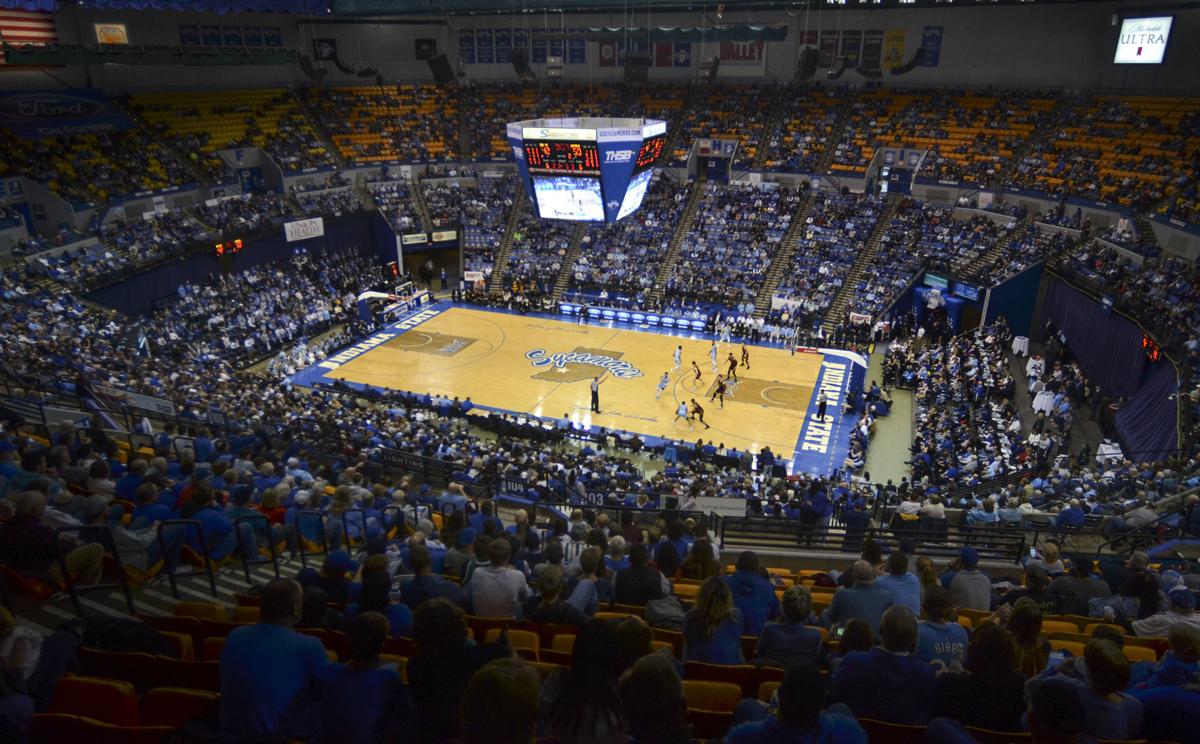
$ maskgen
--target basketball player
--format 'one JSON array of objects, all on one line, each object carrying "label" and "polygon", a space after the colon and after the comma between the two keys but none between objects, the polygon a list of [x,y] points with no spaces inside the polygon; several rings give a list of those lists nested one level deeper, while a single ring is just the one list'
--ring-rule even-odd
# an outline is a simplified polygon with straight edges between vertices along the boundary
[{"label": "basketball player", "polygon": [[606,373],[603,374],[594,378],[593,379],[590,384],[591,394],[591,411],[598,414],[601,413],[599,405],[599,386],[604,381],[602,378]]},{"label": "basketball player", "polygon": [[737,380],[736,370],[738,363],[731,351],[727,359],[728,369],[726,377],[728,379]]},{"label": "basketball player", "polygon": [[682,347],[680,344],[673,353],[674,367],[676,370],[680,369],[682,361]]},{"label": "basketball player", "polygon": [[750,358],[749,354],[748,349],[744,343],[741,346],[741,366],[748,370],[750,365],[749,364]]},{"label": "basketball player", "polygon": [[704,420],[704,409],[697,403],[695,399],[691,399],[691,416],[704,425],[705,429],[712,428]]},{"label": "basketball player", "polygon": [[723,377],[719,375],[717,376],[714,393],[710,398],[710,402],[719,398],[721,408],[723,408],[724,397],[727,387]]},{"label": "basketball player", "polygon": [[693,372],[695,376],[694,378],[696,382],[700,382],[702,377],[701,371],[694,359],[691,363]]},{"label": "basketball player", "polygon": [[658,400],[669,384],[669,376],[667,372],[664,372],[657,385],[656,400]]},{"label": "basketball player", "polygon": [[718,351],[717,341],[714,339],[710,348],[709,354],[711,362],[712,370],[715,373],[719,372],[718,357],[719,352]]},{"label": "basketball player", "polygon": [[693,431],[694,429],[689,419],[688,404],[684,401],[680,401],[678,405],[677,412],[675,418],[673,421],[681,419],[687,423],[689,427],[689,431]]}]

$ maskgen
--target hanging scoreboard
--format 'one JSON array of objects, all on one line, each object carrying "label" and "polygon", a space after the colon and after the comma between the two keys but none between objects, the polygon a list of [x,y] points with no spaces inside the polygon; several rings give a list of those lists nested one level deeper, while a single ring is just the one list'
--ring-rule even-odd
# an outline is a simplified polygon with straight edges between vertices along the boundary
[{"label": "hanging scoreboard", "polygon": [[598,222],[614,222],[636,212],[645,195],[653,166],[661,161],[666,141],[666,123],[656,120],[609,118],[576,118],[532,120],[507,124],[506,134],[525,186],[541,218]]}]

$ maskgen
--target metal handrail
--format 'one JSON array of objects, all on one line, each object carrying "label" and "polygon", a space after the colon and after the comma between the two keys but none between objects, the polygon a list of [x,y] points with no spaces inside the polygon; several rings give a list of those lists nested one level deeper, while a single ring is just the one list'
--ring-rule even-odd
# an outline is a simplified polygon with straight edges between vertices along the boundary
[{"label": "metal handrail", "polygon": [[[275,547],[275,541],[271,534],[271,524],[269,518],[264,514],[245,514],[234,518],[233,522],[236,538],[236,549],[240,556],[245,578],[248,583],[252,583],[250,572],[250,564],[261,565],[269,562],[272,566],[275,578],[280,578],[278,558]],[[240,529],[240,524],[248,524],[251,528],[256,553],[258,548],[257,532],[255,528],[255,523],[261,520],[266,529],[266,540],[270,556],[269,560],[262,557],[248,560],[244,547],[242,533]]]},{"label": "metal handrail", "polygon": [[[172,594],[176,600],[180,599],[177,582],[178,578],[185,578],[202,575],[207,576],[211,594],[216,598],[218,594],[210,549],[200,521],[195,519],[171,519],[158,521],[157,526],[157,538],[161,552],[167,562],[165,566]],[[185,530],[184,534],[185,542],[188,529],[194,528],[198,537],[201,550],[201,557],[203,561],[203,569],[183,572],[179,571],[178,565],[173,566],[166,558],[169,554],[164,535],[164,528],[169,526],[180,526]]]},{"label": "metal handrail", "polygon": [[[123,593],[129,615],[135,615],[135,608],[127,576],[114,540],[111,528],[107,525],[73,525],[58,528],[55,532],[54,546],[55,558],[62,574],[64,584],[76,613],[81,619],[85,617],[79,595],[87,592],[104,591],[119,587]],[[77,533],[82,543],[85,536],[95,536],[105,551],[113,560],[118,580],[114,582],[104,582],[83,586],[77,585],[67,566],[66,559],[59,537],[67,533]]]}]

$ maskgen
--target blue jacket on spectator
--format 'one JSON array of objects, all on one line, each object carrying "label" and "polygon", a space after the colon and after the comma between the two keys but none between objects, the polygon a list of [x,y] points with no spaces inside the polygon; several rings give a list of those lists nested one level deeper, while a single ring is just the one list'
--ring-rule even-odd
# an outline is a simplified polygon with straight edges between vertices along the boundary
[{"label": "blue jacket on spectator", "polygon": [[724,578],[732,593],[735,606],[739,609],[744,619],[743,635],[759,636],[768,620],[774,619],[779,615],[780,605],[772,584],[757,573],[746,571],[738,571]]},{"label": "blue jacket on spectator", "polygon": [[927,721],[933,703],[935,676],[932,665],[909,654],[894,653],[875,646],[870,651],[849,653],[841,662],[833,679],[830,695],[831,701],[847,703],[857,718],[867,718],[896,723],[921,725]]}]

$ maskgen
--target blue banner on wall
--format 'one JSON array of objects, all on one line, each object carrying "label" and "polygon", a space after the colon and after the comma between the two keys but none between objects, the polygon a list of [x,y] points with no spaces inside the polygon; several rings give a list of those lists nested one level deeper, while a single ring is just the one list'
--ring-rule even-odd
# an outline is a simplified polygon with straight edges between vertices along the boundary
[{"label": "blue banner on wall", "polygon": [[477,62],[481,64],[493,64],[494,58],[492,31],[487,29],[480,29],[475,32]]},{"label": "blue banner on wall", "polygon": [[262,30],[264,45],[268,47],[282,47],[283,43],[281,29],[278,27],[263,27]]},{"label": "blue banner on wall", "polygon": [[[570,64],[584,64],[586,61],[586,40],[581,36],[568,39],[567,46],[567,54],[566,62]],[[577,33],[582,33],[581,30],[576,30]]]},{"label": "blue banner on wall", "polygon": [[181,46],[199,46],[201,42],[199,27],[195,25],[179,25],[178,30],[179,42]]},{"label": "blue banner on wall", "polygon": [[133,123],[123,111],[114,105],[102,91],[92,90],[0,92],[0,126],[20,137],[30,139],[132,129]]},{"label": "blue banner on wall", "polygon": [[208,46],[221,46],[223,42],[221,27],[218,25],[205,25],[200,27],[201,40],[203,45]]},{"label": "blue banner on wall", "polygon": [[262,27],[254,26],[243,27],[244,37],[244,44],[248,47],[263,47]]},{"label": "blue banner on wall", "polygon": [[512,58],[512,34],[510,30],[502,29],[498,29],[494,31],[495,52],[495,59],[496,63],[505,64],[511,64]]},{"label": "blue banner on wall", "polygon": [[943,26],[924,26],[922,34],[922,47],[924,54],[921,62],[921,66],[930,67],[938,67],[940,58],[940,51],[942,43],[943,30]]},{"label": "blue banner on wall", "polygon": [[460,57],[465,64],[473,64],[476,62],[474,33],[470,30],[460,30],[458,36],[459,51]]},{"label": "blue banner on wall", "polygon": [[533,40],[531,48],[531,55],[533,63],[543,64],[547,62],[547,42],[544,40]]}]

